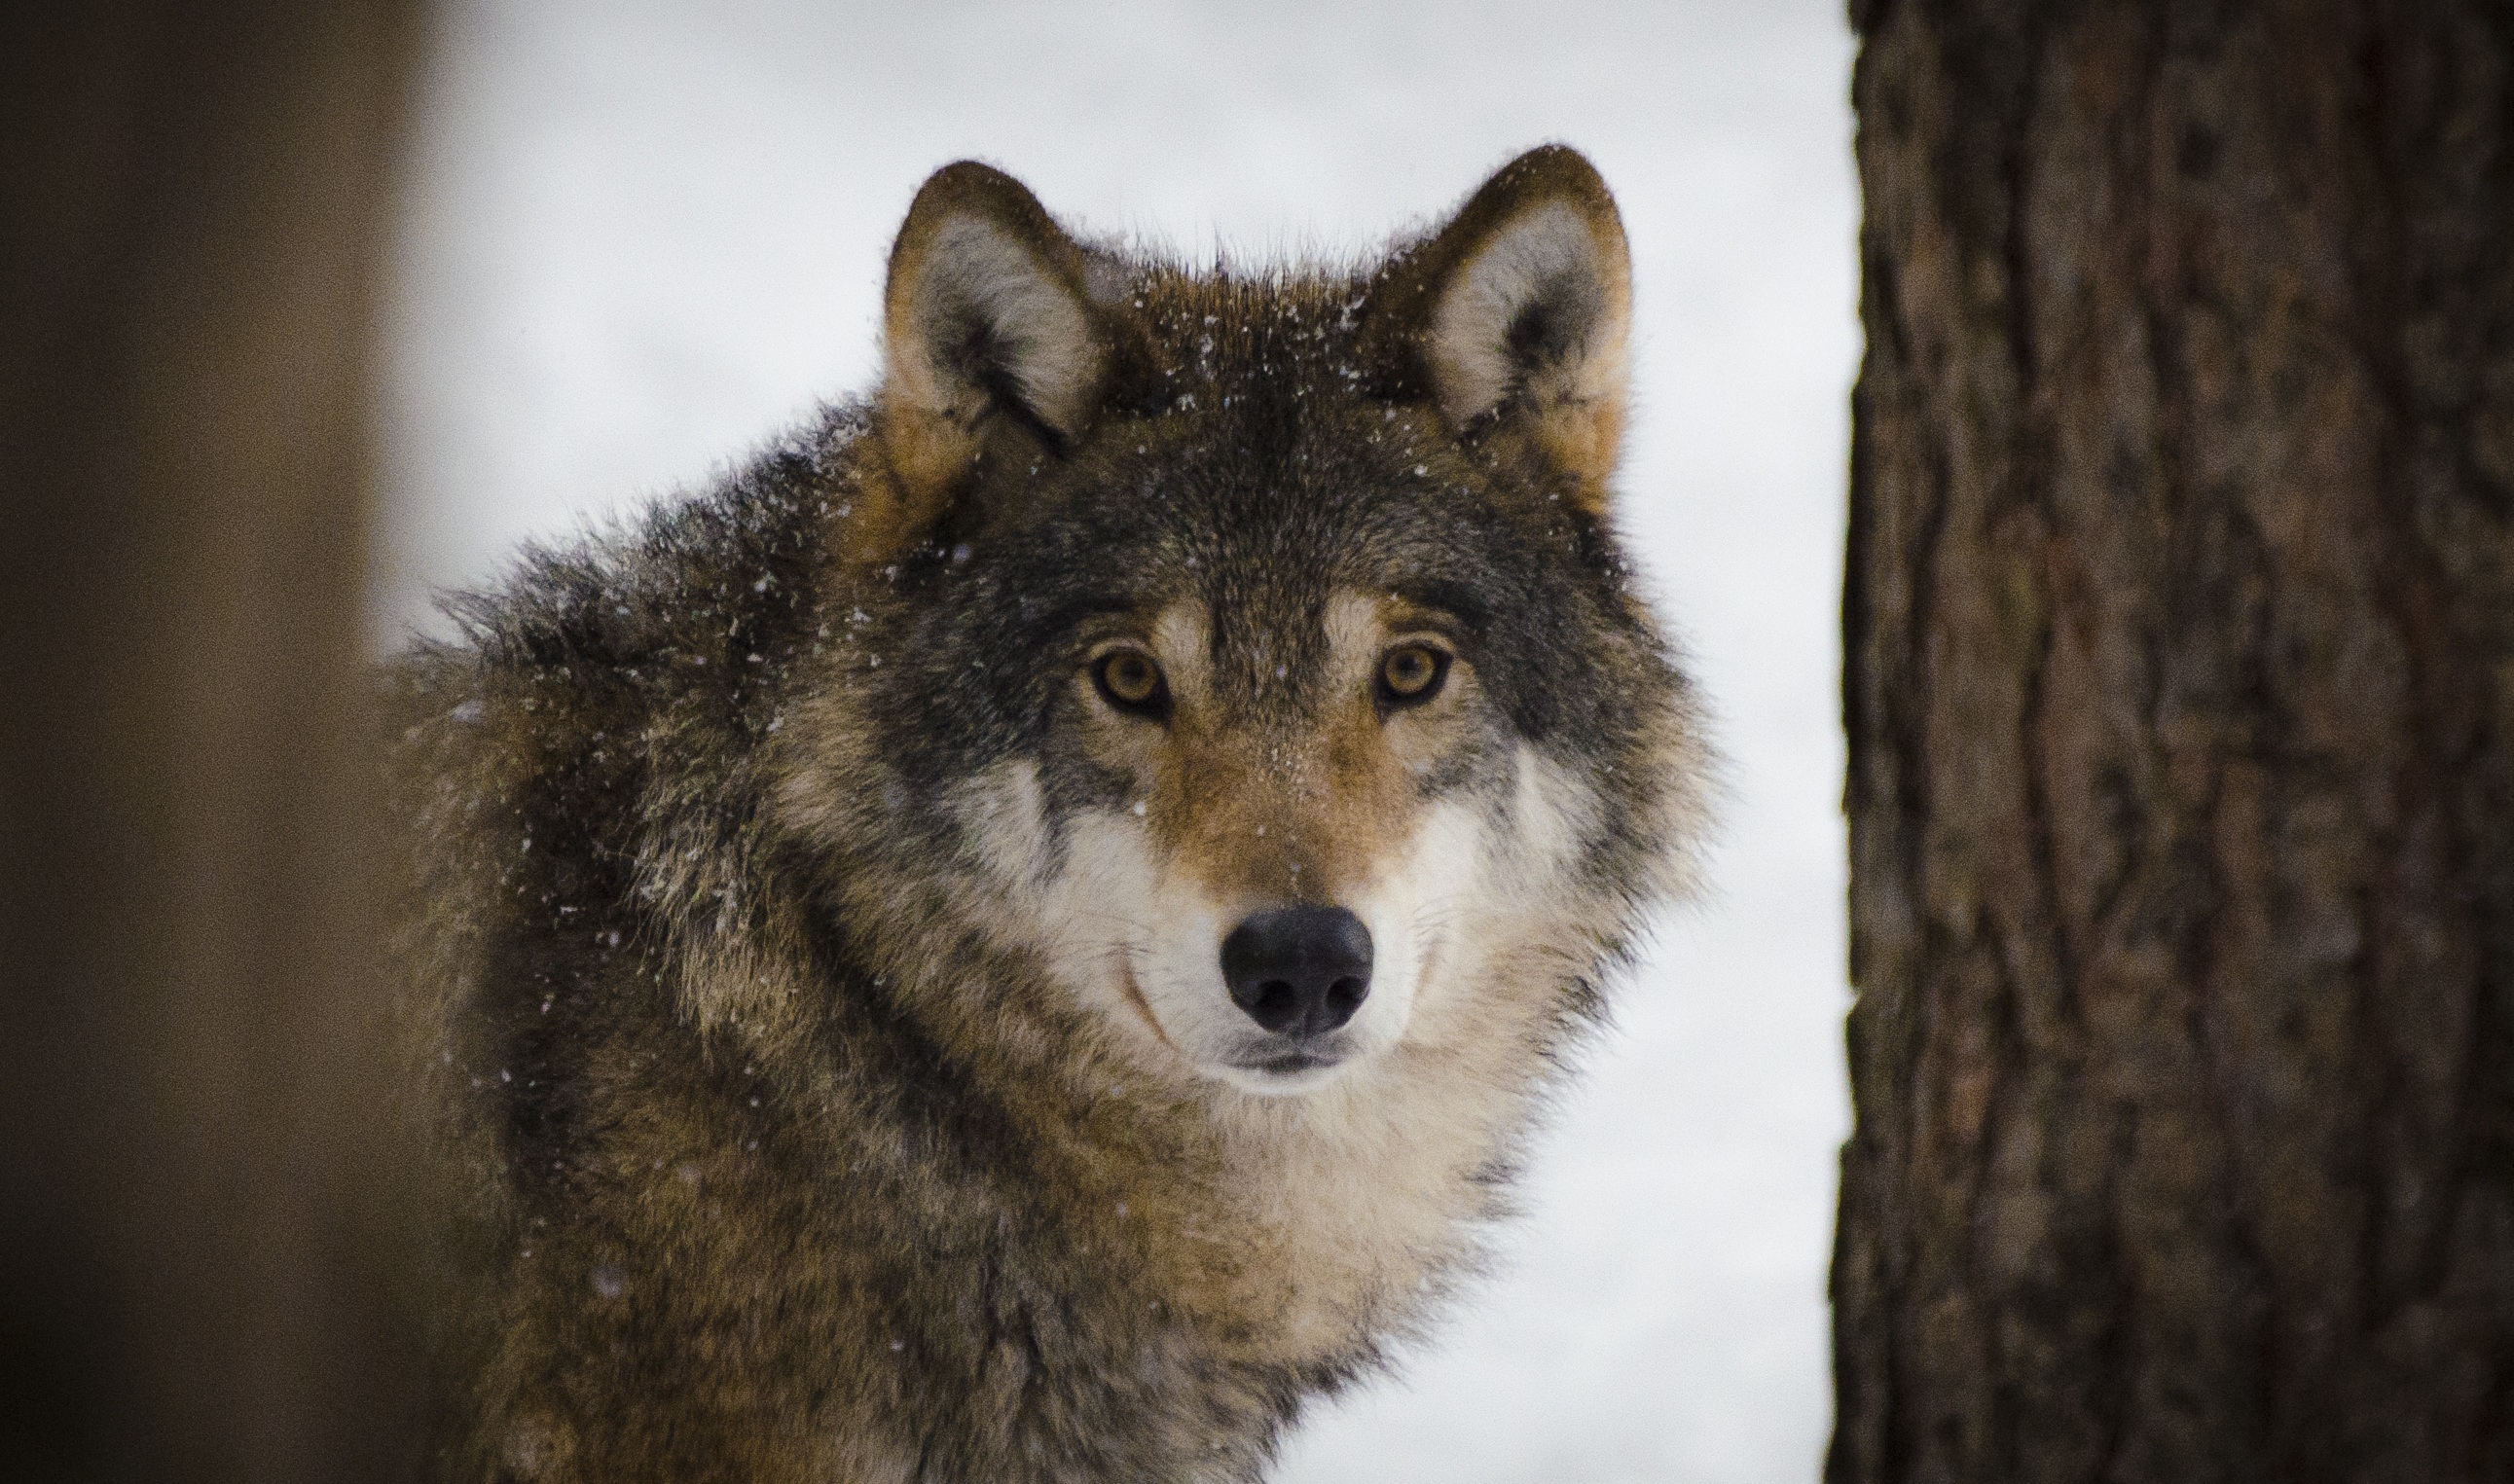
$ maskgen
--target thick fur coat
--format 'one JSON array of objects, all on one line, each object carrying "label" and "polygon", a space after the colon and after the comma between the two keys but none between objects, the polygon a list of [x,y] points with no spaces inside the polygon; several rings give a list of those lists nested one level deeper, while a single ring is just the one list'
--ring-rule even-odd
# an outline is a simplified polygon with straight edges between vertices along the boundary
[{"label": "thick fur coat", "polygon": [[[499,588],[452,601],[462,637],[413,649],[391,668],[413,1022],[461,1219],[446,1244],[466,1296],[447,1317],[442,1477],[469,1480],[1176,1481],[1251,1479],[1304,1401],[1376,1364],[1470,1266],[1528,1119],[1651,902],[1685,887],[1705,760],[1690,692],[1633,584],[1610,519],[1631,294],[1613,202],[1578,154],[1549,147],[1507,166],[1444,225],[1358,269],[1201,272],[1071,238],[1016,181],[970,163],[944,169],[917,195],[889,264],[884,380],[710,490],[611,537],[530,554]],[[1343,951],[1333,982],[1224,963],[1258,926],[1329,922],[1283,952]]]}]

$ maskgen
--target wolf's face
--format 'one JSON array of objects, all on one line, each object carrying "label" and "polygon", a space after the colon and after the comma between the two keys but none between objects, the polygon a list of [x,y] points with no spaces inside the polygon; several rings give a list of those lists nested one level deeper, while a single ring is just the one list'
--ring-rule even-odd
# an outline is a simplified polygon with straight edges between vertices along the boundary
[{"label": "wolf's face", "polygon": [[[1111,1016],[1132,1015],[1196,1065],[1256,1092],[1298,1090],[1396,1042],[1462,923],[1484,916],[1490,879],[1477,863],[1522,833],[1506,785],[1519,746],[1479,687],[1460,617],[1385,586],[1336,585],[1283,625],[1217,610],[1211,591],[1174,596],[1152,618],[1100,624],[1071,688],[1072,742],[1043,759],[1076,806],[1062,822],[1073,843],[1065,852],[1001,851],[1007,886],[1038,884],[1038,906],[1029,917],[1066,981],[1093,994]],[[1050,832],[1043,806],[1012,839],[1043,842]]]},{"label": "wolf's face", "polygon": [[[1543,752],[1510,711],[1508,690],[1486,676],[1547,660],[1494,630],[1494,554],[1418,507],[1409,471],[1342,461],[1340,513],[1306,538],[1277,523],[1225,526],[1224,508],[1264,508],[1269,484],[1300,497],[1303,430],[1291,429],[1292,461],[1247,458],[1197,467],[1211,439],[1191,434],[1115,488],[1162,492],[1148,503],[1099,485],[1076,502],[1127,509],[1135,530],[1075,542],[1108,555],[1080,575],[972,573],[969,589],[1013,593],[1011,621],[1062,586],[1073,595],[1028,652],[1007,647],[1044,684],[1030,742],[958,788],[954,808],[983,870],[973,882],[985,922],[1045,957],[1060,980],[1111,1021],[1144,1032],[1198,1069],[1253,1092],[1298,1092],[1402,1039],[1416,1002],[1470,974],[1492,941],[1534,904],[1557,898],[1599,811],[1575,774]],[[1262,436],[1246,428],[1223,445],[1252,450]],[[1423,545],[1444,547],[1448,559],[1427,565]]]},{"label": "wolf's face", "polygon": [[1682,848],[1695,808],[1694,737],[1682,684],[1627,581],[1603,515],[1619,408],[1626,278],[1620,226],[1586,163],[1559,150],[1529,157],[1495,179],[1450,224],[1365,278],[1199,278],[1076,248],[1004,177],[955,166],[921,193],[894,258],[882,436],[896,488],[868,489],[855,512],[859,593],[839,639],[851,773],[882,808],[854,816],[995,947],[1027,955],[1092,1022],[1145,1055],[1250,1093],[1299,1094],[1427,1036],[1561,1017]]}]

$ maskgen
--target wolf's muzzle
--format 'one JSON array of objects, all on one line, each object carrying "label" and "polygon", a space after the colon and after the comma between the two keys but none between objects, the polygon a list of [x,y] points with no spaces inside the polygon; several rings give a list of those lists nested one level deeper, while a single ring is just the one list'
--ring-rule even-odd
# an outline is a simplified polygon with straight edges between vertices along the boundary
[{"label": "wolf's muzzle", "polygon": [[1221,969],[1234,1002],[1268,1031],[1297,1039],[1325,1034],[1347,1023],[1367,996],[1373,954],[1370,931],[1354,913],[1339,907],[1297,905],[1260,911],[1243,920],[1221,943]]}]

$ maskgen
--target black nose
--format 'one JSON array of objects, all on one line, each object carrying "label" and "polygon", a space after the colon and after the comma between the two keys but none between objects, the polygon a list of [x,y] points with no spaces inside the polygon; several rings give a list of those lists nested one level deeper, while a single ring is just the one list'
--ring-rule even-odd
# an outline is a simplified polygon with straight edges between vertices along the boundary
[{"label": "black nose", "polygon": [[1336,907],[1287,906],[1255,913],[1238,925],[1221,944],[1221,967],[1233,1000],[1267,1031],[1308,1037],[1332,1031],[1349,1022],[1368,993],[1373,946],[1368,929],[1352,912]]}]

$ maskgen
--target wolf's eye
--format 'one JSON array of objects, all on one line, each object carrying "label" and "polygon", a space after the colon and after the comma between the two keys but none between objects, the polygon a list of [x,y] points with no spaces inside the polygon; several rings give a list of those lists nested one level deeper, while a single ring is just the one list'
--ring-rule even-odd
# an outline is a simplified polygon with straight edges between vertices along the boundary
[{"label": "wolf's eye", "polygon": [[1165,710],[1167,696],[1163,675],[1156,662],[1139,650],[1121,649],[1104,656],[1094,663],[1091,673],[1096,689],[1111,705],[1124,711],[1157,717]]},{"label": "wolf's eye", "polygon": [[1429,701],[1440,688],[1450,659],[1445,652],[1424,644],[1406,644],[1392,649],[1383,659],[1378,679],[1383,706],[1390,707],[1417,704]]}]

